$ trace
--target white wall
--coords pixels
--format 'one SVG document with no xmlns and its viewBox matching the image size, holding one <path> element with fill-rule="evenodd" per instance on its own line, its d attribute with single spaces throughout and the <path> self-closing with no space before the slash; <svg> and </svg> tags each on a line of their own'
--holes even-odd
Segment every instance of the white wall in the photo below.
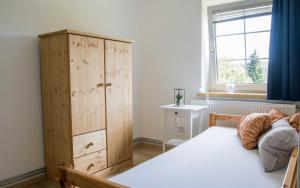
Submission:
<svg viewBox="0 0 300 188">
<path fill-rule="evenodd" d="M 231 0 L 205 0 L 201 9 L 201 0 L 56 0 L 0 0 L 0 7 L 0 150 L 0 180 L 27 172 L 44 166 L 41 105 L 38 43 L 37 34 L 68 28 L 134 39 L 133 85 L 134 97 L 134 137 L 143 137 L 162 140 L 163 115 L 158 106 L 173 102 L 173 89 L 179 87 L 185 88 L 187 101 L 195 97 L 197 91 L 200 86 L 201 78 L 201 16 L 208 5 L 220 4 Z"/>
<path fill-rule="evenodd" d="M 173 89 L 178 87 L 186 89 L 186 101 L 196 97 L 197 90 L 206 84 L 206 79 L 208 72 L 207 58 L 208 50 L 205 46 L 208 46 L 207 20 L 207 7 L 210 6 L 239 1 L 261 1 L 259 0 L 164 0 L 140 0 L 139 4 L 140 60 L 140 68 L 139 72 L 141 81 L 139 87 L 139 105 L 140 109 L 137 120 L 138 124 L 137 130 L 140 137 L 143 137 L 161 140 L 163 136 L 163 115 L 158 106 L 165 104 L 173 103 Z"/>
<path fill-rule="evenodd" d="M 138 109 L 138 102 L 139 97 L 137 87 L 139 79 L 138 54 L 137 5 L 136 0 L 44 0 L 1 0 L 0 5 L 0 115 L 0 180 L 18 175 L 44 166 L 42 127 L 41 100 L 38 43 L 37 35 L 41 33 L 67 28 L 128 38 L 136 40 L 134 47 L 133 85 L 134 89 L 134 115 Z"/>
<path fill-rule="evenodd" d="M 139 136 L 143 137 L 161 140 L 163 128 L 163 113 L 159 110 L 159 106 L 164 104 L 173 103 L 173 89 L 181 87 L 186 89 L 186 93 L 187 101 L 196 95 L 197 90 L 200 86 L 201 70 L 201 0 L 143 0 L 139 2 L 139 27 L 141 43 L 140 46 L 140 74 L 141 84 L 139 85 L 140 97 L 140 109 L 138 121 Z"/>
</svg>

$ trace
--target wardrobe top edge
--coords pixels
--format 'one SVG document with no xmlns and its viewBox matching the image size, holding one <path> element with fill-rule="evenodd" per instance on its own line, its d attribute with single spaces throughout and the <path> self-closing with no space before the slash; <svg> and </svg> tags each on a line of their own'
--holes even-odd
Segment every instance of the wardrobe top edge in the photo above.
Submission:
<svg viewBox="0 0 300 188">
<path fill-rule="evenodd" d="M 66 29 L 62 30 L 46 33 L 38 35 L 39 38 L 43 38 L 59 34 L 71 34 L 83 36 L 98 38 L 103 39 L 111 40 L 116 41 L 129 43 L 133 43 L 135 41 L 131 40 L 122 38 L 108 36 L 106 35 L 97 34 L 85 32 L 74 30 L 69 29 Z"/>
</svg>

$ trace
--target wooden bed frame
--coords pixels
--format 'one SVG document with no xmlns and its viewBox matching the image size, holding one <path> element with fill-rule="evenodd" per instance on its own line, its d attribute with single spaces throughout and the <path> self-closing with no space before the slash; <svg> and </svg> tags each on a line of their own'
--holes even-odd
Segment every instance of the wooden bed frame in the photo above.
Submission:
<svg viewBox="0 0 300 188">
<path fill-rule="evenodd" d="M 69 188 L 74 186 L 78 186 L 81 188 L 127 188 L 127 186 L 121 185 L 117 183 L 112 182 L 104 178 L 100 178 L 75 170 L 70 166 L 63 166 L 57 167 L 57 179 L 61 187 L 65 188 Z M 293 149 L 291 157 L 288 166 L 282 186 L 282 188 L 297 188 L 297 173 L 298 151 L 298 147 Z M 233 115 L 221 114 L 209 113 L 209 126 L 216 126 L 216 121 L 219 120 L 239 122 L 243 116 L 237 115 Z"/>
</svg>

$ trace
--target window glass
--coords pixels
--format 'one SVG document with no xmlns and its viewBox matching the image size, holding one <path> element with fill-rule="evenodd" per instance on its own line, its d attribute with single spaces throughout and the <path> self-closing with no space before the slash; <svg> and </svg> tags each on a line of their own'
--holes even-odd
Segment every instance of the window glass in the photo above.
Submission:
<svg viewBox="0 0 300 188">
<path fill-rule="evenodd" d="M 256 51 L 257 56 L 260 58 L 268 58 L 269 56 L 269 48 L 270 32 L 258 32 L 260 33 L 256 33 L 246 34 L 246 44 L 247 54 L 247 58 Z"/>
<path fill-rule="evenodd" d="M 216 37 L 217 55 L 217 60 L 240 59 L 245 59 L 245 44 L 244 35 L 231 35 L 229 36 L 224 36 Z"/>
<path fill-rule="evenodd" d="M 249 77 L 248 83 L 261 84 L 263 84 L 267 82 L 268 64 L 268 60 L 266 59 L 260 59 L 254 54 L 251 55 L 250 59 L 247 60 L 245 68 L 248 79 Z"/>
<path fill-rule="evenodd" d="M 218 68 L 218 79 L 217 79 L 219 84 L 234 83 L 248 83 L 252 81 L 247 77 L 247 76 L 245 68 L 245 61 L 227 60 L 222 60 L 217 62 Z"/>
<path fill-rule="evenodd" d="M 271 15 L 267 15 L 265 16 L 261 16 L 250 18 L 245 19 L 246 32 L 252 32 L 261 31 L 270 30 L 271 24 Z"/>
<path fill-rule="evenodd" d="M 244 25 L 243 20 L 237 20 L 233 21 L 229 21 L 217 23 L 215 26 L 216 35 L 218 36 L 221 35 L 233 34 L 242 33 L 244 32 Z"/>
</svg>

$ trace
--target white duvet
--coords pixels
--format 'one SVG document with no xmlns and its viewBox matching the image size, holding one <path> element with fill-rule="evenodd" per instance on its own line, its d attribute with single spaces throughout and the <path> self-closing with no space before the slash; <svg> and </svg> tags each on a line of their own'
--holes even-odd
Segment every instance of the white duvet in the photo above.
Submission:
<svg viewBox="0 0 300 188">
<path fill-rule="evenodd" d="M 198 136 L 167 152 L 141 164 L 119 175 L 113 177 L 109 180 L 134 188 L 277 188 L 281 187 L 286 169 L 282 169 L 269 173 L 264 172 L 257 150 L 247 150 L 243 148 L 235 129 L 231 128 L 217 127 L 211 127 Z"/>
</svg>

